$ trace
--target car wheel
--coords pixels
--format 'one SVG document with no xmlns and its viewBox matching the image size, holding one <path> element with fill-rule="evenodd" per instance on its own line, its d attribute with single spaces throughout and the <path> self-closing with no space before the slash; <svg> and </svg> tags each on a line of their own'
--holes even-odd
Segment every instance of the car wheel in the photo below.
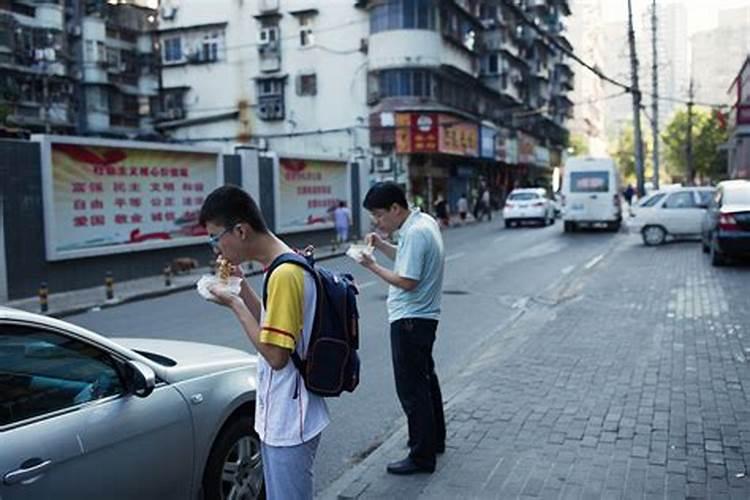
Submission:
<svg viewBox="0 0 750 500">
<path fill-rule="evenodd" d="M 564 221 L 563 224 L 563 229 L 565 233 L 567 233 L 571 232 L 571 223 L 568 221 Z"/>
<path fill-rule="evenodd" d="M 233 420 L 222 430 L 214 443 L 210 453 L 203 479 L 204 500 L 219 500 L 238 499 L 249 500 L 265 498 L 265 494 L 260 446 L 260 441 L 252 426 L 252 421 L 244 416 Z"/>
<path fill-rule="evenodd" d="M 613 232 L 619 232 L 621 228 L 621 224 L 618 220 L 617 222 L 614 222 L 608 223 L 608 229 Z"/>
<path fill-rule="evenodd" d="M 718 244 L 717 237 L 714 235 L 711 242 L 709 251 L 710 255 L 711 264 L 716 267 L 723 266 L 726 262 L 725 258 L 718 248 Z"/>
<path fill-rule="evenodd" d="M 666 238 L 666 231 L 662 227 L 658 226 L 646 226 L 642 232 L 642 236 L 644 244 L 648 246 L 657 246 L 663 244 Z"/>
<path fill-rule="evenodd" d="M 504 222 L 505 228 L 510 228 L 512 226 L 512 222 L 509 220 L 505 220 Z"/>
<path fill-rule="evenodd" d="M 702 236 L 701 240 L 701 244 L 702 252 L 705 254 L 709 254 L 710 250 L 709 246 L 706 242 L 706 241 L 705 237 Z"/>
</svg>

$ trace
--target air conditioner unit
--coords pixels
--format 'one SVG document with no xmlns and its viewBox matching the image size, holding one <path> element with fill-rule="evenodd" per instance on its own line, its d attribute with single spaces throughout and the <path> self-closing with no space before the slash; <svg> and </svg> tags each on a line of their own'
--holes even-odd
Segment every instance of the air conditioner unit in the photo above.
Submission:
<svg viewBox="0 0 750 500">
<path fill-rule="evenodd" d="M 260 45 L 266 45 L 276 41 L 279 39 L 279 28 L 274 26 L 272 27 L 265 27 L 261 28 L 258 32 L 258 36 L 257 40 Z"/>
</svg>

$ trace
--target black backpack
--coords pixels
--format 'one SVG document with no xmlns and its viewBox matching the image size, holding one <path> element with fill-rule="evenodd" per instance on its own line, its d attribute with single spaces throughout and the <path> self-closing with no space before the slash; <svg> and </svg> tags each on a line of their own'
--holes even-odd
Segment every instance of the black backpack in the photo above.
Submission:
<svg viewBox="0 0 750 500">
<path fill-rule="evenodd" d="M 337 273 L 321 267 L 316 267 L 312 255 L 304 256 L 297 253 L 286 253 L 276 258 L 268 268 L 263 290 L 263 303 L 265 308 L 267 297 L 267 283 L 273 271 L 282 263 L 292 263 L 305 269 L 314 279 L 316 286 L 316 303 L 315 318 L 305 360 L 301 359 L 296 351 L 292 352 L 291 359 L 305 382 L 305 386 L 311 393 L 324 397 L 338 397 L 344 391 L 352 392 L 359 383 L 360 362 L 357 352 L 359 346 L 358 315 L 356 300 L 357 291 L 352 274 Z"/>
</svg>

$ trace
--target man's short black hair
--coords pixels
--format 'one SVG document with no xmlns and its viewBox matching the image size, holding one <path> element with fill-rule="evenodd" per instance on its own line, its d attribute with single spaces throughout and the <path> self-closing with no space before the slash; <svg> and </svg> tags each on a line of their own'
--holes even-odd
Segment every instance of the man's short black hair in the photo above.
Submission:
<svg viewBox="0 0 750 500">
<path fill-rule="evenodd" d="M 250 195 L 242 189 L 233 185 L 226 185 L 216 189 L 209 194 L 202 206 L 198 222 L 203 226 L 210 222 L 227 228 L 242 222 L 249 224 L 255 232 L 264 234 L 269 232 L 264 219 L 256 203 Z"/>
<path fill-rule="evenodd" d="M 408 210 L 408 205 L 404 191 L 401 186 L 391 181 L 377 183 L 369 189 L 364 199 L 363 204 L 364 208 L 371 211 L 377 209 L 389 210 L 394 203 Z"/>
</svg>

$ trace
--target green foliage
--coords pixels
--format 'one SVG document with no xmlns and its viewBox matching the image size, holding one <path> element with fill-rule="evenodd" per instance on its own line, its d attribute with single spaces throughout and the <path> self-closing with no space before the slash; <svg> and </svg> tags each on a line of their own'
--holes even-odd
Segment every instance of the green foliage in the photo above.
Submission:
<svg viewBox="0 0 750 500">
<path fill-rule="evenodd" d="M 615 143 L 610 149 L 609 153 L 619 168 L 624 181 L 635 184 L 636 178 L 635 151 L 634 129 L 632 125 L 626 125 L 620 132 Z M 653 175 L 653 164 L 651 155 L 652 147 L 651 137 L 648 133 L 649 129 L 644 126 L 641 126 L 644 155 L 645 180 L 647 181 L 651 179 Z"/>
<path fill-rule="evenodd" d="M 708 109 L 695 107 L 693 111 L 693 125 L 692 129 L 693 149 L 693 164 L 696 176 L 715 179 L 722 177 L 726 171 L 725 156 L 716 149 L 727 140 L 727 131 L 722 129 L 718 120 Z M 681 110 L 675 114 L 663 133 L 662 138 L 664 145 L 664 157 L 666 161 L 668 172 L 673 176 L 683 177 L 687 182 L 687 147 L 688 115 L 686 110 Z"/>
<path fill-rule="evenodd" d="M 589 148 L 588 143 L 585 137 L 579 134 L 573 134 L 570 135 L 568 143 L 568 147 L 573 150 L 568 152 L 570 156 L 583 156 L 589 154 Z"/>
</svg>

